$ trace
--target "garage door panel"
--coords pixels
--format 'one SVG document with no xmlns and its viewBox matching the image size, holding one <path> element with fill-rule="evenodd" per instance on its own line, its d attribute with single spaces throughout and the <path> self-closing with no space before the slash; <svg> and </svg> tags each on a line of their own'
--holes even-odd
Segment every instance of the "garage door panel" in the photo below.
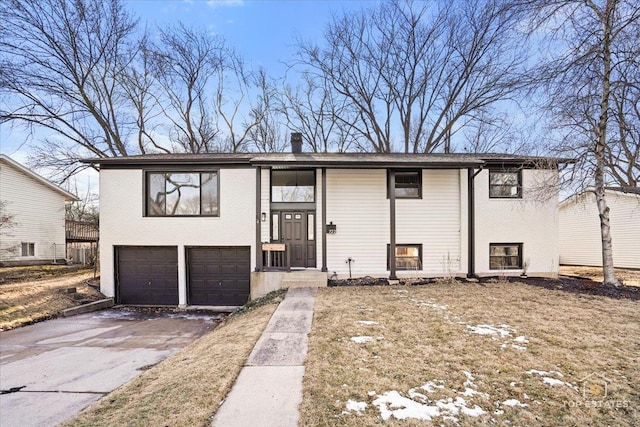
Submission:
<svg viewBox="0 0 640 427">
<path fill-rule="evenodd" d="M 117 247 L 118 294 L 120 303 L 125 304 L 166 305 L 178 305 L 178 264 L 176 247 Z"/>
<path fill-rule="evenodd" d="M 243 305 L 248 301 L 250 290 L 250 247 L 193 247 L 188 249 L 188 273 L 189 281 L 188 285 L 189 305 L 234 306 Z"/>
</svg>

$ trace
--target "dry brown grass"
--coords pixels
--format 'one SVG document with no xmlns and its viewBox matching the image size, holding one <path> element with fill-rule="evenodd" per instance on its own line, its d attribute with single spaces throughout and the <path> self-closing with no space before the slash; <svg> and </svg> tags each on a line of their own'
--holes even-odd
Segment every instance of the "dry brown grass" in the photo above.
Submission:
<svg viewBox="0 0 640 427">
<path fill-rule="evenodd" d="M 560 266 L 560 274 L 567 275 L 584 277 L 595 281 L 602 282 L 603 278 L 602 268 L 598 267 L 578 266 Z M 633 270 L 616 268 L 615 270 L 618 278 L 620 280 L 627 286 L 640 286 L 640 270 Z"/>
<path fill-rule="evenodd" d="M 64 426 L 194 426 L 209 426 L 220 404 L 232 386 L 244 363 L 276 308 L 278 300 L 271 304 L 265 305 L 241 315 L 233 316 L 216 329 L 127 384 L 90 406 Z"/>
<path fill-rule="evenodd" d="M 84 284 L 86 280 L 93 277 L 93 273 L 76 271 L 54 279 L 34 281 L 25 281 L 17 283 L 0 285 L 0 330 L 6 330 L 54 317 L 62 310 L 78 305 L 83 301 L 94 301 L 105 297 L 101 293 L 91 287 Z M 71 294 L 62 294 L 59 289 L 75 287 L 78 295 L 77 299 Z"/>
<path fill-rule="evenodd" d="M 366 287 L 322 289 L 318 294 L 306 365 L 300 426 L 319 426 L 424 425 L 423 421 L 390 419 L 383 422 L 380 410 L 372 405 L 372 401 L 386 392 L 395 390 L 406 397 L 411 389 L 435 380 L 444 380 L 444 388 L 430 393 L 417 389 L 428 398 L 429 406 L 441 399 L 463 397 L 471 408 L 477 405 L 487 413 L 478 417 L 456 415 L 460 425 L 517 425 L 640 426 L 640 359 L 640 304 L 636 302 L 570 294 L 519 284 L 439 284 L 417 287 Z M 543 376 L 525 373 L 531 369 L 562 372 L 563 378 L 554 373 L 546 376 L 579 386 L 580 379 L 593 372 L 604 374 L 610 381 L 607 399 L 599 395 L 585 400 L 580 392 L 565 384 L 551 386 L 543 383 Z M 509 324 L 510 337 L 472 334 L 467 326 Z M 466 376 L 464 370 L 473 374 L 476 395 L 464 396 Z M 360 416 L 345 407 L 349 399 L 368 404 Z M 619 408 L 589 408 L 584 405 L 593 400 L 609 405 L 619 404 Z M 356 336 L 372 336 L 373 342 L 358 344 L 350 340 Z M 511 407 L 502 403 L 509 399 L 518 399 L 527 407 Z M 455 425 L 453 419 L 433 418 L 437 425 Z M 529 342 L 520 344 L 513 339 L 523 335 Z M 373 320 L 377 325 L 362 325 L 358 321 Z M 527 350 L 519 350 L 512 345 L 523 345 Z"/>
</svg>

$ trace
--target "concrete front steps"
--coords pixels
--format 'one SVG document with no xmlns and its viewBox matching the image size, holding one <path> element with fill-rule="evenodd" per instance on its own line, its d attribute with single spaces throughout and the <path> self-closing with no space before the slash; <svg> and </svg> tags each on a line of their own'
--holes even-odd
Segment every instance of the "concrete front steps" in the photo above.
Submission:
<svg viewBox="0 0 640 427">
<path fill-rule="evenodd" d="M 286 288 L 315 287 L 327 287 L 328 276 L 326 272 L 305 270 L 295 270 L 283 274 L 281 283 L 281 287 Z"/>
</svg>

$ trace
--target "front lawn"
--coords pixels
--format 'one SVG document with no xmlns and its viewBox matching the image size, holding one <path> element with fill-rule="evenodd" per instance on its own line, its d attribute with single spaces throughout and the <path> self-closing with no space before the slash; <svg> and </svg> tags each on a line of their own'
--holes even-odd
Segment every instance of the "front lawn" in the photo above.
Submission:
<svg viewBox="0 0 640 427">
<path fill-rule="evenodd" d="M 300 425 L 317 426 L 423 425 L 430 420 L 436 425 L 599 425 L 640 426 L 640 302 L 596 296 L 579 295 L 517 283 L 443 284 L 420 286 L 345 287 L 321 289 L 317 297 L 307 360 Z"/>
</svg>

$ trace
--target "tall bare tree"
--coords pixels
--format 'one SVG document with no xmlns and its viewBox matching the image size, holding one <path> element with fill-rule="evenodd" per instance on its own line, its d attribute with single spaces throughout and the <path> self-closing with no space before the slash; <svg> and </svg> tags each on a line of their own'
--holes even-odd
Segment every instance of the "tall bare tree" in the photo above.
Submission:
<svg viewBox="0 0 640 427">
<path fill-rule="evenodd" d="M 441 1 L 432 2 L 388 1 L 368 10 L 336 16 L 325 30 L 325 47 L 307 43 L 300 46 L 301 60 L 313 73 L 328 80 L 336 91 L 357 109 L 357 121 L 341 119 L 370 144 L 368 149 L 378 152 L 400 151 L 417 153 L 448 150 L 450 138 L 459 131 L 462 119 L 469 120 L 492 104 L 510 97 L 519 86 L 518 72 L 523 64 L 516 38 L 519 20 L 518 9 L 510 7 L 509 1 L 492 0 L 479 3 L 471 0 Z"/>
<path fill-rule="evenodd" d="M 631 87 L 638 87 L 638 82 L 629 82 L 629 78 L 638 79 L 628 72 L 630 63 L 637 62 L 640 51 L 637 38 L 640 31 L 640 4 L 633 0 L 543 0 L 527 4 L 534 12 L 538 26 L 538 34 L 543 34 L 551 40 L 550 60 L 535 73 L 545 81 L 549 97 L 549 111 L 554 121 L 555 130 L 562 136 L 562 140 L 555 148 L 578 159 L 577 171 L 585 174 L 586 183 L 594 187 L 600 220 L 604 283 L 618 285 L 613 265 L 612 246 L 609 212 L 605 192 L 608 177 L 619 173 L 618 168 L 621 153 L 631 164 L 631 176 L 637 168 L 637 158 L 629 148 L 637 134 L 630 125 L 634 119 L 627 111 L 634 111 Z"/>
<path fill-rule="evenodd" d="M 98 157 L 122 156 L 132 152 L 126 141 L 137 127 L 136 118 L 130 114 L 130 104 L 127 95 L 121 90 L 120 79 L 137 54 L 132 42 L 137 23 L 125 10 L 120 0 L 6 0 L 0 3 L 0 91 L 12 102 L 3 104 L 0 111 L 0 120 L 23 124 L 33 130 L 42 126 L 51 134 L 40 153 L 47 153 L 52 167 L 77 168 L 77 152 L 81 149 L 87 154 Z"/>
<path fill-rule="evenodd" d="M 171 140 L 178 144 L 182 152 L 200 153 L 219 151 L 216 146 L 219 130 L 215 125 L 214 101 L 210 95 L 211 86 L 217 82 L 217 77 L 227 65 L 227 48 L 222 38 L 197 31 L 182 24 L 160 30 L 158 43 L 152 47 L 155 76 L 164 95 L 158 104 L 162 110 L 166 119 L 171 123 L 169 131 Z"/>
<path fill-rule="evenodd" d="M 300 81 L 296 87 L 286 85 L 280 90 L 278 108 L 285 116 L 287 128 L 293 132 L 298 132 L 302 134 L 303 140 L 313 152 L 324 152 L 333 151 L 342 152 L 358 148 L 355 129 L 350 125 L 357 120 L 357 112 L 348 99 L 337 94 L 325 76 L 314 76 L 308 73 L 302 73 Z"/>
</svg>

